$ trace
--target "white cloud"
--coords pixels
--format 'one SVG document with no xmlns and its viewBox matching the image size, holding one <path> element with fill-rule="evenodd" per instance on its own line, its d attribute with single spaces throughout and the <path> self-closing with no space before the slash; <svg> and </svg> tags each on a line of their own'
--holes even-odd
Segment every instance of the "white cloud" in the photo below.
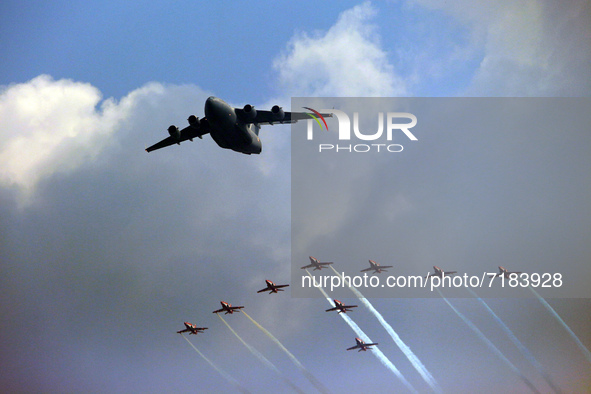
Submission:
<svg viewBox="0 0 591 394">
<path fill-rule="evenodd" d="M 118 106 L 111 100 L 104 101 L 100 108 L 96 107 L 101 99 L 101 94 L 97 89 L 89 84 L 64 79 L 56 81 L 47 75 L 41 75 L 27 82 L 6 87 L 0 94 L 0 183 L 4 186 L 17 186 L 27 196 L 31 193 L 39 180 L 58 172 L 67 173 L 78 167 L 81 163 L 93 159 L 106 143 L 115 126 L 123 114 L 123 106 Z"/>
<path fill-rule="evenodd" d="M 207 94 L 195 86 L 167 86 L 153 82 L 131 92 L 118 102 L 111 98 L 102 101 L 100 90 L 90 84 L 65 79 L 55 80 L 49 75 L 41 75 L 29 81 L 4 87 L 0 92 L 0 187 L 15 189 L 19 194 L 21 205 L 28 205 L 39 183 L 57 174 L 71 174 L 84 165 L 90 165 L 103 156 L 104 148 L 114 149 L 123 144 L 138 144 L 134 149 L 140 153 L 145 142 L 154 142 L 166 136 L 165 129 L 170 119 L 179 119 L 174 111 L 181 107 L 185 112 L 198 97 L 200 103 Z M 139 134 L 153 128 L 154 133 L 144 137 Z M 152 127 L 155 123 L 161 126 Z"/>
<path fill-rule="evenodd" d="M 589 22 L 591 15 L 591 4 L 585 0 L 576 0 L 565 2 L 560 2 L 541 0 L 523 0 L 508 2 L 485 1 L 477 2 L 469 1 L 415 0 L 416 3 L 431 9 L 439 9 L 451 15 L 460 22 L 469 26 L 476 42 L 482 46 L 484 52 L 479 66 L 474 75 L 471 85 L 464 94 L 468 95 L 492 96 L 567 96 L 588 95 L 591 90 L 591 26 Z"/>
<path fill-rule="evenodd" d="M 370 3 L 366 2 L 342 13 L 335 25 L 325 33 L 318 33 L 312 36 L 302 33 L 295 36 L 288 45 L 286 51 L 274 61 L 274 67 L 279 73 L 279 82 L 291 96 L 399 96 L 407 93 L 404 81 L 396 75 L 394 68 L 388 61 L 387 54 L 381 47 L 380 39 L 373 26 L 369 22 L 377 13 Z"/>
</svg>

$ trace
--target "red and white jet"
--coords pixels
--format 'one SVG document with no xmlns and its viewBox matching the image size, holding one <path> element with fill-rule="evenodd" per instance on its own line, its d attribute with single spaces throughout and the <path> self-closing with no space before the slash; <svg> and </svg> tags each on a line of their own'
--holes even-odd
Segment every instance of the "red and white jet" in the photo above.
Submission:
<svg viewBox="0 0 591 394">
<path fill-rule="evenodd" d="M 510 279 L 510 275 L 512 274 L 516 274 L 518 275 L 522 273 L 523 272 L 510 272 L 505 268 L 501 266 L 498 267 L 500 272 L 497 274 L 491 274 L 488 276 L 495 277 L 499 277 L 503 276 L 507 279 Z"/>
<path fill-rule="evenodd" d="M 361 351 L 365 351 L 368 349 L 372 350 L 371 349 L 371 345 L 372 346 L 378 345 L 378 343 L 370 343 L 368 344 L 366 343 L 362 340 L 358 338 L 355 338 L 356 341 L 356 345 L 347 349 L 347 350 L 351 350 L 359 348 L 360 349 L 359 352 Z"/>
<path fill-rule="evenodd" d="M 441 278 L 445 275 L 452 275 L 458 272 L 456 271 L 450 271 L 444 272 L 441 268 L 437 266 L 433 266 L 435 272 L 433 274 L 429 273 L 425 278 L 427 279 L 430 277 L 436 277 L 434 276 Z"/>
<path fill-rule="evenodd" d="M 270 291 L 269 294 L 273 293 L 277 293 L 279 291 L 285 291 L 281 289 L 284 287 L 288 287 L 289 286 L 288 284 L 284 285 L 277 285 L 273 282 L 269 280 L 265 280 L 267 287 L 256 292 L 259 293 L 267 291 Z"/>
<path fill-rule="evenodd" d="M 239 308 L 240 309 L 244 308 L 244 306 L 233 306 L 230 304 L 224 301 L 220 301 L 222 308 L 218 310 L 213 311 L 212 313 L 216 313 L 225 312 L 225 314 L 232 314 L 235 312 L 239 312 Z"/>
<path fill-rule="evenodd" d="M 339 312 L 337 313 L 346 313 L 347 311 L 351 311 L 350 307 L 351 308 L 357 307 L 357 305 L 343 305 L 345 304 L 340 301 L 335 299 L 332 301 L 334 301 L 335 307 L 326 310 L 326 312 L 338 310 Z"/>
<path fill-rule="evenodd" d="M 382 266 L 378 263 L 372 260 L 369 260 L 370 266 L 371 267 L 362 270 L 359 272 L 365 272 L 369 271 L 374 270 L 374 273 L 379 273 L 388 271 L 385 269 L 387 268 L 392 268 L 392 266 Z"/>
<path fill-rule="evenodd" d="M 205 327 L 198 327 L 194 324 L 186 322 L 184 322 L 184 324 L 186 328 L 183 330 L 177 331 L 177 333 L 181 334 L 185 332 L 190 332 L 189 336 L 191 334 L 195 335 L 209 328 Z"/>
<path fill-rule="evenodd" d="M 321 262 L 317 259 L 311 256 L 309 256 L 309 257 L 311 264 L 301 267 L 301 269 L 305 269 L 314 267 L 314 271 L 317 270 L 321 270 L 331 264 L 333 264 L 333 262 Z"/>
</svg>

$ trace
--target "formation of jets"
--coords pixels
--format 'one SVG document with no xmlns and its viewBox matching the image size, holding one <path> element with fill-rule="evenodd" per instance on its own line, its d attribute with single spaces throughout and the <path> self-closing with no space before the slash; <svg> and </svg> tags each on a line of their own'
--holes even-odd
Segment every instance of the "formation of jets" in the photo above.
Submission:
<svg viewBox="0 0 591 394">
<path fill-rule="evenodd" d="M 378 263 L 372 260 L 369 260 L 370 267 L 362 270 L 360 272 L 374 271 L 374 273 L 379 273 L 388 271 L 385 269 L 387 268 L 392 268 L 392 266 L 382 266 Z"/>
<path fill-rule="evenodd" d="M 211 313 L 216 313 L 225 312 L 225 314 L 232 314 L 236 312 L 241 312 L 238 310 L 244 308 L 244 306 L 232 306 L 231 304 L 224 301 L 220 301 L 222 308 L 214 311 Z"/>
<path fill-rule="evenodd" d="M 309 256 L 309 257 L 311 264 L 301 267 L 301 269 L 314 268 L 314 271 L 318 270 L 322 270 L 322 268 L 326 268 L 329 265 L 333 264 L 333 262 L 321 262 L 316 258 Z"/>
<path fill-rule="evenodd" d="M 326 310 L 326 312 L 328 312 L 338 310 L 338 313 L 346 313 L 347 311 L 351 311 L 351 308 L 357 307 L 357 305 L 346 305 L 340 301 L 335 299 L 333 301 L 335 305 L 335 307 Z"/>
<path fill-rule="evenodd" d="M 259 293 L 269 291 L 269 294 L 276 293 L 280 291 L 284 291 L 283 288 L 289 286 L 288 284 L 280 285 L 276 285 L 272 280 L 265 279 L 266 287 L 257 291 Z M 338 314 L 352 311 L 352 308 L 359 307 L 356 305 L 347 305 L 336 299 L 333 300 L 335 306 L 326 310 L 325 312 L 338 311 Z M 239 311 L 245 306 L 233 306 L 229 303 L 224 301 L 220 301 L 222 308 L 212 312 L 219 313 L 232 314 Z M 321 262 L 316 258 L 309 256 L 310 264 L 303 267 L 301 269 L 313 268 L 316 270 L 321 270 L 329 265 L 333 264 L 333 262 Z M 194 335 L 201 333 L 208 327 L 198 327 L 194 324 L 184 321 L 185 329 L 176 332 L 180 334 L 187 332 Z M 345 350 L 350 350 L 359 349 L 359 352 L 368 350 L 379 343 L 366 343 L 359 338 L 355 338 L 356 345 Z M 360 272 L 375 271 L 372 273 L 381 273 L 387 268 L 392 268 L 392 266 L 382 266 L 373 260 L 369 260 L 370 267 L 362 270 Z M 426 278 L 433 277 L 437 277 L 441 278 L 445 275 L 452 275 L 457 273 L 457 271 L 443 271 L 439 266 L 433 266 L 435 273 L 429 273 Z M 511 274 L 519 274 L 522 272 L 511 272 L 499 265 L 499 273 L 490 275 L 496 277 L 503 276 L 509 279 Z"/>
<path fill-rule="evenodd" d="M 355 338 L 356 344 L 355 346 L 346 349 L 349 350 L 359 349 L 359 352 L 368 350 L 369 348 L 371 351 L 371 346 L 375 346 L 379 344 L 377 343 L 366 343 L 362 340 L 359 338 Z"/>
<path fill-rule="evenodd" d="M 195 335 L 209 328 L 205 327 L 198 327 L 194 324 L 186 322 L 184 322 L 185 328 L 185 329 L 176 332 L 180 334 L 181 334 L 185 332 L 189 332 L 189 335 Z"/>
<path fill-rule="evenodd" d="M 269 291 L 269 294 L 276 293 L 278 293 L 278 291 L 284 291 L 282 288 L 290 286 L 288 284 L 284 285 L 277 285 L 273 282 L 269 280 L 265 280 L 267 287 L 256 292 L 259 293 Z"/>
<path fill-rule="evenodd" d="M 189 125 L 181 130 L 173 124 L 167 129 L 170 136 L 145 149 L 149 152 L 188 140 L 192 141 L 196 137 L 202 139 L 202 136 L 209 133 L 214 141 L 222 148 L 246 154 L 260 154 L 262 150 L 262 144 L 259 137 L 260 125 L 286 124 L 294 123 L 300 120 L 311 119 L 310 114 L 305 112 L 288 112 L 276 105 L 269 110 L 256 110 L 254 106 L 248 104 L 241 108 L 234 108 L 221 99 L 211 96 L 206 100 L 204 108 L 205 117 L 200 119 L 192 114 L 188 119 Z M 332 114 L 320 114 L 313 110 L 316 116 L 331 118 Z"/>
</svg>

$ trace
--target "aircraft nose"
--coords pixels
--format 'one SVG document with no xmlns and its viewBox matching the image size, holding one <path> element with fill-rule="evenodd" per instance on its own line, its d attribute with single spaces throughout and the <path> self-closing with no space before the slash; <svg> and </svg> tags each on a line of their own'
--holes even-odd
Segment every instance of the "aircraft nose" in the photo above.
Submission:
<svg viewBox="0 0 591 394">
<path fill-rule="evenodd" d="M 205 105 L 204 111 L 206 116 L 208 120 L 216 122 L 220 122 L 220 124 L 224 124 L 226 126 L 232 125 L 236 120 L 236 116 L 231 106 L 230 106 L 225 102 L 217 97 L 211 96 L 206 100 Z"/>
<path fill-rule="evenodd" d="M 210 96 L 206 101 L 204 111 L 206 115 L 206 117 L 210 117 L 210 116 L 214 111 L 215 104 L 216 98 L 212 96 Z"/>
</svg>

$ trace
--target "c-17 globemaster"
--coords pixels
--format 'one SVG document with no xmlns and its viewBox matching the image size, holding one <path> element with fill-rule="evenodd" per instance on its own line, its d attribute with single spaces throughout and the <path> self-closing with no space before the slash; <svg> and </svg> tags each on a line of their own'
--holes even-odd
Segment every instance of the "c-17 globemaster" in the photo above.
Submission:
<svg viewBox="0 0 591 394">
<path fill-rule="evenodd" d="M 307 119 L 329 117 L 333 114 L 321 114 L 308 107 L 314 114 L 303 112 L 287 112 L 277 105 L 273 106 L 270 111 L 266 110 L 256 110 L 250 103 L 241 108 L 234 108 L 221 99 L 211 96 L 206 100 L 204 109 L 205 117 L 200 119 L 192 114 L 188 119 L 189 125 L 181 130 L 173 124 L 167 129 L 170 136 L 151 146 L 145 150 L 149 152 L 188 140 L 192 141 L 196 137 L 201 138 L 208 132 L 216 143 L 223 148 L 246 154 L 260 154 L 262 150 L 262 144 L 259 138 L 260 125 L 288 124 Z"/>
</svg>

